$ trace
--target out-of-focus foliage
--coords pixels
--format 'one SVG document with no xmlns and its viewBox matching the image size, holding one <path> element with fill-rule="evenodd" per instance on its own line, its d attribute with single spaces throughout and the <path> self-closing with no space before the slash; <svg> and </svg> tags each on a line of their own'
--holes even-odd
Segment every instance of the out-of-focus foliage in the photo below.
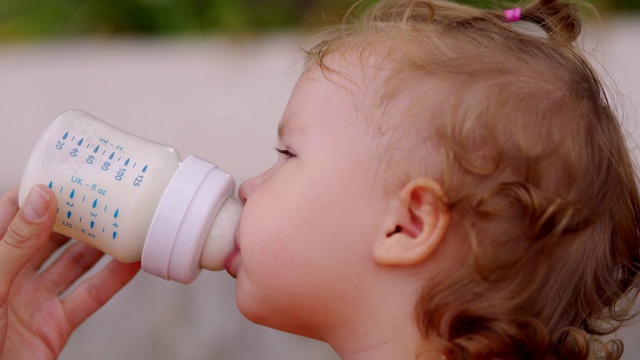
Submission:
<svg viewBox="0 0 640 360">
<path fill-rule="evenodd" d="M 215 31 L 232 32 L 249 32 L 309 25 L 314 26 L 337 19 L 353 4 L 355 0 L 0 0 L 0 40 L 69 36 L 129 35 L 187 34 Z M 640 0 L 592 0 L 598 7 L 608 9 L 640 9 Z M 458 0 L 462 2 L 475 4 L 482 7 L 492 7 L 501 0 Z"/>
<path fill-rule="evenodd" d="M 610 7 L 617 10 L 623 10 L 640 11 L 640 0 L 610 0 L 608 3 L 609 7 Z"/>
<path fill-rule="evenodd" d="M 154 34 L 182 34 L 206 32 L 213 30 L 238 32 L 292 27 L 308 21 L 310 17 L 322 16 L 326 9 L 343 10 L 349 7 L 350 0 L 0 0 L 0 39 L 14 38 L 53 37 L 64 35 Z"/>
</svg>

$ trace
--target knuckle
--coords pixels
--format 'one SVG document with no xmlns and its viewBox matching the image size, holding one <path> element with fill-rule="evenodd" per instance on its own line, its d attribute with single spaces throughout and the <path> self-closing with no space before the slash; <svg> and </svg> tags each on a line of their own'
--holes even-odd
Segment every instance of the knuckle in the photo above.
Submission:
<svg viewBox="0 0 640 360">
<path fill-rule="evenodd" d="M 105 301 L 102 295 L 101 289 L 96 284 L 90 283 L 83 284 L 86 302 L 90 303 L 95 307 L 101 306 Z"/>
<path fill-rule="evenodd" d="M 26 247 L 29 242 L 31 235 L 27 228 L 23 225 L 15 222 L 12 222 L 9 226 L 5 235 L 2 240 L 7 246 L 18 249 L 22 249 Z"/>
</svg>

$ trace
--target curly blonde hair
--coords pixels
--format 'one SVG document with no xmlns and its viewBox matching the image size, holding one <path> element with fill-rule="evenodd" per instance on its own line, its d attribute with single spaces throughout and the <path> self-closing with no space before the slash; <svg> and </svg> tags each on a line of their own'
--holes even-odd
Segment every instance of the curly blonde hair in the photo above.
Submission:
<svg viewBox="0 0 640 360">
<path fill-rule="evenodd" d="M 448 198 L 453 221 L 448 236 L 464 239 L 470 254 L 458 271 L 423 292 L 416 305 L 417 323 L 425 338 L 425 353 L 436 351 L 449 359 L 585 359 L 598 356 L 608 359 L 619 359 L 624 347 L 619 340 L 599 340 L 602 335 L 614 333 L 630 316 L 640 285 L 640 200 L 633 166 L 620 125 L 596 73 L 575 43 L 582 29 L 576 4 L 560 0 L 541 0 L 522 5 L 521 20 L 537 26 L 541 32 L 524 31 L 505 21 L 502 11 L 480 9 L 437 0 L 381 0 L 359 15 L 356 9 L 336 31 L 327 32 L 329 38 L 308 51 L 308 64 L 332 72 L 326 57 L 354 53 L 374 55 L 393 65 L 382 93 L 388 100 L 401 95 L 411 98 L 406 137 L 415 139 L 412 151 L 417 152 L 428 142 L 435 142 L 440 152 L 440 180 Z M 439 85 L 435 102 L 423 100 L 434 97 L 433 86 L 419 86 L 427 81 Z M 420 169 L 426 166 L 418 161 L 407 166 Z"/>
</svg>

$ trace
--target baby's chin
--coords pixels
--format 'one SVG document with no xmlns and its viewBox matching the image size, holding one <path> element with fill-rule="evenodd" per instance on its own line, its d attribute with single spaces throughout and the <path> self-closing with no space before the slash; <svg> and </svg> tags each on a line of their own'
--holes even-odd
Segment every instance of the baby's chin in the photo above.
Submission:
<svg viewBox="0 0 640 360">
<path fill-rule="evenodd" d="M 240 299 L 236 291 L 236 301 L 238 309 L 244 317 L 253 323 L 292 334 L 323 341 L 323 339 L 314 332 L 315 327 L 311 326 L 308 322 L 301 321 L 300 317 L 295 318 L 291 318 L 289 312 L 279 307 L 282 311 L 264 306 L 264 303 L 256 300 L 245 302 L 244 299 Z"/>
</svg>

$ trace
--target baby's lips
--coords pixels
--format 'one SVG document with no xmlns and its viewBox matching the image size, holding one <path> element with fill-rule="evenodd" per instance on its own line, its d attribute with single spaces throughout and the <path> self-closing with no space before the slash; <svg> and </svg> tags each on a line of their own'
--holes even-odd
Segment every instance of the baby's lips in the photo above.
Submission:
<svg viewBox="0 0 640 360">
<path fill-rule="evenodd" d="M 227 257 L 224 264 L 226 270 L 229 274 L 231 276 L 235 278 L 236 278 L 237 274 L 237 266 L 238 265 L 234 266 L 234 261 L 239 254 L 241 253 L 240 249 L 236 246 L 235 247 Z"/>
</svg>

